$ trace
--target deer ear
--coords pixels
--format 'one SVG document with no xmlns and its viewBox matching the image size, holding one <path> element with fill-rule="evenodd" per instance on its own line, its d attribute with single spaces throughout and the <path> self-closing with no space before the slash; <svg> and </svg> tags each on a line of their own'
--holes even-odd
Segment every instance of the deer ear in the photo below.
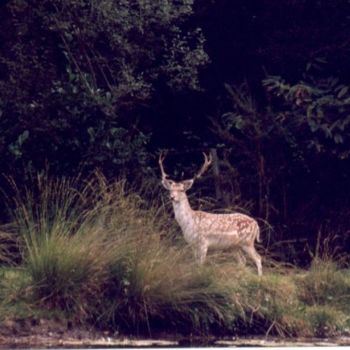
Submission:
<svg viewBox="0 0 350 350">
<path fill-rule="evenodd" d="M 168 190 L 172 189 L 171 188 L 171 185 L 172 181 L 165 178 L 163 178 L 161 182 L 164 188 Z"/>
<path fill-rule="evenodd" d="M 183 184 L 184 188 L 185 192 L 186 191 L 191 188 L 194 182 L 194 179 L 189 179 L 191 180 L 185 180 L 181 182 Z"/>
</svg>

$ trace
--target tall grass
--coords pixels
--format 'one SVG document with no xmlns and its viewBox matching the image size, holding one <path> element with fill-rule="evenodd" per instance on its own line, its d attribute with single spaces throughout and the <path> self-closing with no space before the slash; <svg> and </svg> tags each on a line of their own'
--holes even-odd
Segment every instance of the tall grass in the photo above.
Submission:
<svg viewBox="0 0 350 350">
<path fill-rule="evenodd" d="M 26 267 L 31 277 L 35 300 L 50 308 L 59 307 L 63 309 L 77 313 L 80 317 L 88 312 L 89 299 L 94 299 L 101 283 L 106 277 L 106 268 L 110 251 L 104 244 L 103 233 L 93 222 L 93 217 L 88 214 L 89 209 L 93 214 L 93 207 L 89 208 L 87 197 L 91 191 L 90 184 L 81 190 L 77 180 L 51 179 L 45 176 L 39 176 L 32 189 L 26 189 L 23 194 L 14 186 L 16 193 L 15 199 L 16 205 L 14 216 L 18 231 L 23 239 L 25 248 L 23 253 Z"/>
<path fill-rule="evenodd" d="M 312 262 L 310 269 L 307 274 L 305 274 L 296 279 L 296 283 L 299 287 L 299 299 L 308 305 L 323 305 L 328 304 L 335 305 L 350 312 L 350 306 L 348 302 L 350 295 L 350 281 L 349 276 L 339 269 L 334 261 L 317 259 Z"/>
<path fill-rule="evenodd" d="M 12 265 L 16 260 L 18 258 L 17 237 L 15 233 L 11 232 L 10 233 L 10 228 L 5 226 L 0 229 L 0 264 L 8 264 Z"/>
<path fill-rule="evenodd" d="M 129 188 L 123 179 L 109 184 L 101 174 L 97 173 L 87 181 L 39 177 L 33 187 L 22 192 L 16 189 L 14 217 L 17 229 L 24 241 L 23 255 L 27 289 L 33 302 L 40 307 L 53 311 L 58 310 L 75 322 L 92 324 L 99 328 L 109 328 L 130 333 L 152 335 L 159 331 L 187 334 L 270 334 L 283 336 L 304 335 L 329 335 L 346 328 L 348 317 L 349 293 L 350 277 L 333 265 L 321 259 L 315 260 L 309 272 L 294 270 L 286 274 L 285 269 L 270 268 L 261 279 L 256 275 L 254 270 L 235 266 L 230 257 L 210 260 L 202 267 L 197 266 L 188 247 L 173 243 L 174 226 L 158 203 L 147 201 Z"/>
<path fill-rule="evenodd" d="M 79 322 L 91 321 L 100 326 L 151 332 L 154 327 L 178 327 L 182 330 L 189 329 L 201 331 L 208 330 L 211 324 L 227 323 L 230 305 L 227 291 L 215 281 L 212 274 L 204 269 L 199 269 L 186 249 L 178 249 L 166 238 L 169 227 L 157 207 L 150 204 L 146 207 L 140 196 L 127 191 L 125 181 L 118 181 L 110 186 L 100 173 L 89 181 L 80 184 L 76 181 L 46 179 L 39 177 L 34 191 L 17 192 L 14 216 L 18 229 L 25 241 L 24 257 L 25 265 L 31 278 L 31 284 L 34 300 L 41 305 L 50 309 L 60 308 Z"/>
</svg>

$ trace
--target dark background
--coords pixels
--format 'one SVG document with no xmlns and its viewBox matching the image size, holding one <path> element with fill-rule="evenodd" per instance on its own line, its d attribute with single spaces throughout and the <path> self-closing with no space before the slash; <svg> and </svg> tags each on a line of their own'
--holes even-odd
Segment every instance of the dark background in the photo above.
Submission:
<svg viewBox="0 0 350 350">
<path fill-rule="evenodd" d="M 167 169 L 176 179 L 191 177 L 202 162 L 202 151 L 211 152 L 215 157 L 216 173 L 211 171 L 191 190 L 193 207 L 201 206 L 201 198 L 210 198 L 210 209 L 226 208 L 246 212 L 258 218 L 263 229 L 264 246 L 273 255 L 285 261 L 305 265 L 315 253 L 318 239 L 325 254 L 348 253 L 350 204 L 349 187 L 350 145 L 349 139 L 350 107 L 349 79 L 350 3 L 344 0 L 284 0 L 196 0 L 192 6 L 183 1 L 107 1 L 68 0 L 50 1 L 2 0 L 0 4 L 0 144 L 1 188 L 6 194 L 10 190 L 6 176 L 12 176 L 19 186 L 28 186 L 36 172 L 46 171 L 55 176 L 87 175 L 97 167 L 111 179 L 124 176 L 133 184 L 159 184 L 158 155 L 161 150 L 168 150 Z M 5 206 L 1 204 L 2 222 L 9 220 Z"/>
</svg>

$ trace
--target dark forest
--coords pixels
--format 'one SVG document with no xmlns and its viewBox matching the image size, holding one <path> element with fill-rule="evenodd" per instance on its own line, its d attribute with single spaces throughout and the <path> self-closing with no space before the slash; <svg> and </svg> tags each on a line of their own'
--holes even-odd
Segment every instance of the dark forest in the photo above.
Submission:
<svg viewBox="0 0 350 350">
<path fill-rule="evenodd" d="M 8 188 L 6 177 L 11 176 L 25 186 L 34 174 L 46 171 L 55 176 L 87 175 L 97 167 L 110 179 L 126 177 L 130 183 L 140 184 L 146 182 L 158 186 L 160 177 L 157 160 L 161 151 L 168 151 L 167 166 L 176 178 L 188 178 L 202 164 L 202 151 L 215 155 L 215 171 L 210 171 L 192 191 L 194 205 L 200 206 L 200 198 L 210 198 L 211 209 L 229 209 L 247 213 L 259 219 L 264 230 L 264 246 L 288 261 L 299 264 L 307 263 L 318 239 L 332 238 L 334 246 L 346 251 L 349 241 L 350 187 L 349 183 L 350 155 L 349 127 L 350 123 L 350 19 L 350 5 L 348 1 L 288 0 L 284 1 L 262 0 L 131 1 L 39 0 L 2 0 L 0 6 L 0 135 L 1 188 L 6 192 Z M 2 207 L 2 220 L 7 221 L 6 209 Z"/>
</svg>

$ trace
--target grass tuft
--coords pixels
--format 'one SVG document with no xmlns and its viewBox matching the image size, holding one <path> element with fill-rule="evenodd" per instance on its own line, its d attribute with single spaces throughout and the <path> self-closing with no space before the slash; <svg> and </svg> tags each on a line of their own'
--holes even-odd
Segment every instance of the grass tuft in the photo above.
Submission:
<svg viewBox="0 0 350 350">
<path fill-rule="evenodd" d="M 349 302 L 350 290 L 350 276 L 348 275 L 338 268 L 336 262 L 329 260 L 324 260 L 317 258 L 315 258 L 312 263 L 309 271 L 296 279 L 296 283 L 299 288 L 299 297 L 302 302 L 310 306 L 317 305 L 333 305 L 350 312 Z"/>
<path fill-rule="evenodd" d="M 345 314 L 331 306 L 327 305 L 317 306 L 316 305 L 306 309 L 306 318 L 308 321 L 313 335 L 319 337 L 323 337 L 339 335 L 343 331 L 348 317 L 344 315 Z"/>
</svg>

